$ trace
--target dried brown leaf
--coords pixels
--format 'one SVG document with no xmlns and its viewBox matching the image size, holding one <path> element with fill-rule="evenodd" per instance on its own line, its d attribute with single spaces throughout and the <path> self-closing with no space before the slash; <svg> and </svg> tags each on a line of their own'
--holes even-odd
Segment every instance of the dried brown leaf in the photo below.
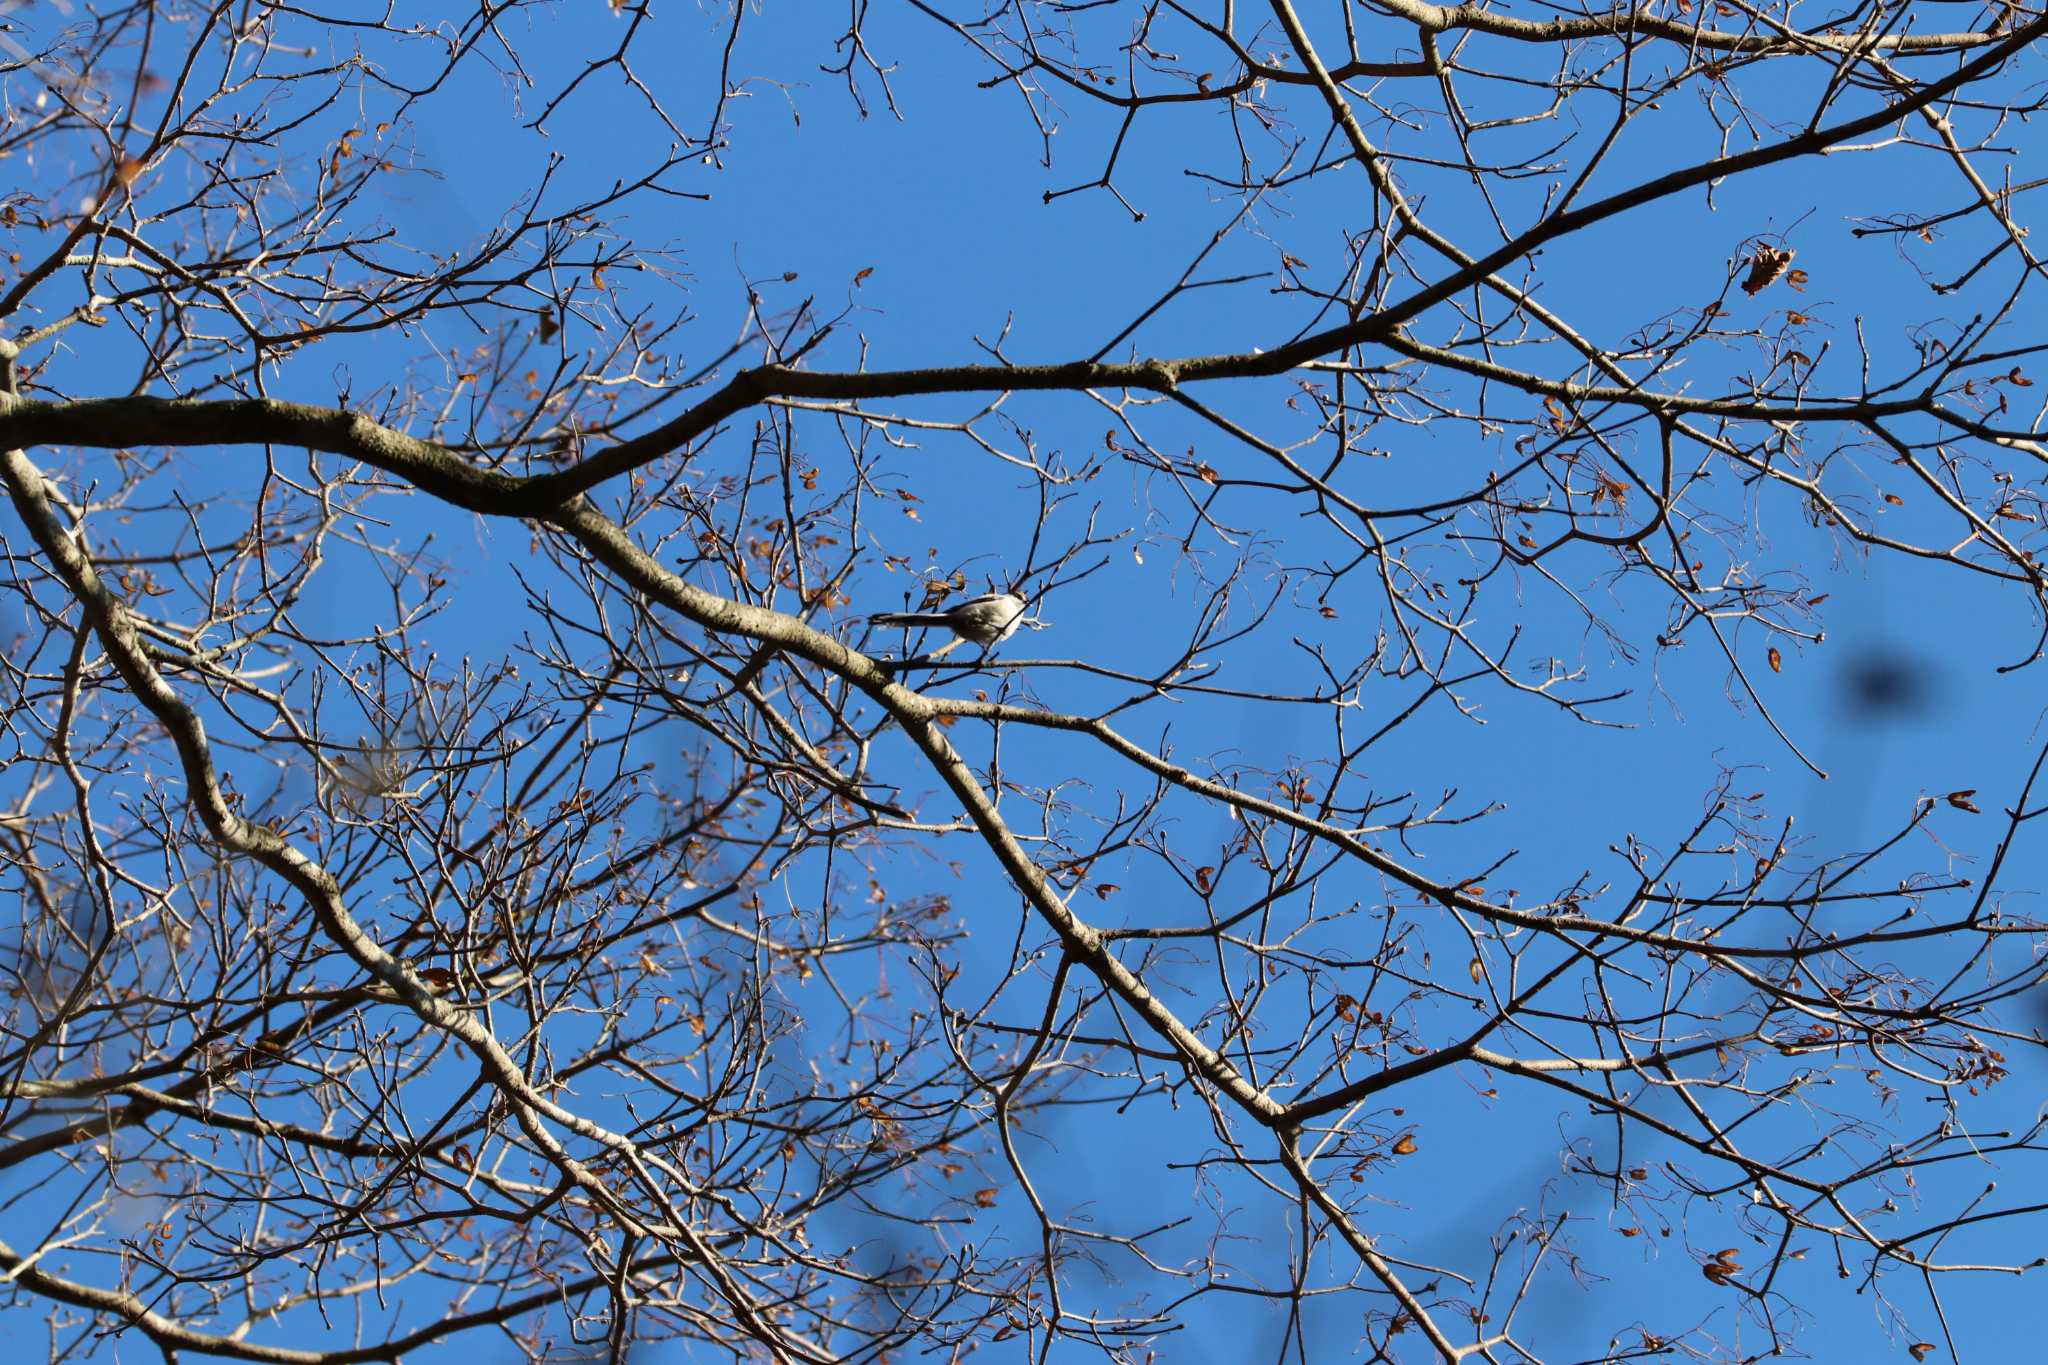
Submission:
<svg viewBox="0 0 2048 1365">
<path fill-rule="evenodd" d="M 1740 286 L 1745 294 L 1754 296 L 1777 281 L 1785 272 L 1795 253 L 1789 249 L 1781 250 L 1760 244 L 1750 259 L 1750 268 Z"/>
</svg>

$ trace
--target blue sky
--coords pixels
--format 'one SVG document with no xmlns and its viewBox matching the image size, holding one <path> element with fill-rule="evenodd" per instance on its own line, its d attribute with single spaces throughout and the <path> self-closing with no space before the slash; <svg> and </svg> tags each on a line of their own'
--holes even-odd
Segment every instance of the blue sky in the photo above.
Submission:
<svg viewBox="0 0 2048 1365">
<path fill-rule="evenodd" d="M 1166 287 L 1235 208 L 1183 173 L 1190 162 L 1220 169 L 1219 120 L 1212 111 L 1141 119 L 1122 149 L 1116 184 L 1145 221 L 1099 190 L 1043 202 L 1044 193 L 1093 178 L 1115 129 L 1081 109 L 1060 126 L 1050 169 L 1012 91 L 975 89 L 976 68 L 956 38 L 906 8 L 871 13 L 867 40 L 887 60 L 901 117 L 851 118 L 847 95 L 818 71 L 819 31 L 770 12 L 744 32 L 741 51 L 791 87 L 758 87 L 731 106 L 733 152 L 700 182 L 711 202 L 658 208 L 636 231 L 673 235 L 687 264 L 701 333 L 713 342 L 733 332 L 742 279 L 763 282 L 772 306 L 814 296 L 825 313 L 844 305 L 873 368 L 972 360 L 1006 326 L 1011 359 L 1051 361 L 1094 350 Z M 1787 500 L 1764 497 L 1755 511 L 1773 557 L 1829 596 L 1825 645 L 1790 652 L 1781 676 L 1751 665 L 1782 725 L 1832 777 L 1824 784 L 1791 758 L 1698 644 L 1651 662 L 1622 662 L 1536 596 L 1492 611 L 1527 610 L 1551 647 L 1630 696 L 1603 713 L 1631 728 L 1593 729 L 1526 701 L 1479 694 L 1480 725 L 1439 710 L 1394 739 L 1377 766 L 1391 785 L 1505 802 L 1491 829 L 1533 883 L 1578 868 L 1616 870 L 1608 849 L 1631 832 L 1658 843 L 1694 817 L 1722 766 L 1831 854 L 1891 831 L 1923 794 L 1977 787 L 1989 809 L 2018 789 L 2038 740 L 2038 672 L 1994 673 L 2024 650 L 2035 622 L 2021 595 L 1985 593 L 1953 571 L 1849 553 L 1837 563 Z M 1422 1263 L 1466 1264 L 1506 1211 L 1565 1213 L 1594 1286 L 1546 1293 L 1527 1309 L 1553 1360 L 1597 1356 L 1626 1305 L 1665 1327 L 1703 1321 L 1734 1351 L 1758 1340 L 1675 1240 L 1625 1237 L 1597 1192 L 1558 1178 L 1558 1138 L 1599 1142 L 1599 1127 L 1540 1096 L 1483 1101 L 1463 1075 L 1402 1097 L 1424 1140 L 1381 1197 L 1403 1253 Z M 1912 157 L 1845 156 L 1662 203 L 1545 252 L 1543 297 L 1595 337 L 1610 338 L 1721 289 L 1738 246 L 1756 232 L 1789 231 L 1812 283 L 1741 306 L 1806 310 L 1839 346 L 1858 317 L 1894 358 L 1904 328 L 1943 312 L 1889 241 L 1851 239 L 1851 219 L 1897 206 L 1897 178 Z M 1142 565 L 1120 545 L 1103 576 L 1042 606 L 1053 630 L 1010 647 L 1141 671 L 1173 649 L 1194 576 L 1169 551 L 1175 528 L 1141 541 Z M 1084 1118 L 1045 1139 L 1035 1162 L 1050 1199 L 1113 1216 L 1190 1200 L 1189 1177 L 1158 1170 L 1162 1158 L 1186 1159 L 1188 1115 L 1153 1114 L 1098 1133 Z M 1024 548 L 1008 472 L 934 440 L 903 465 L 923 512 L 888 547 L 999 579 Z M 1824 1361 L 1890 1358 L 1933 1333 L 1925 1300 L 1907 1292 L 1911 1330 L 1889 1320 L 1815 1248 L 1786 1292 L 1813 1316 L 1803 1346 Z M 1321 265 L 1358 223 L 1361 177 L 1336 174 L 1274 202 L 1219 252 L 1212 273 L 1272 268 L 1279 246 Z M 1290 317 L 1256 286 L 1184 298 L 1138 334 L 1137 353 L 1194 354 L 1284 338 Z M 1307 722 L 1183 706 L 1171 717 L 1176 750 L 1272 766 Z M 1193 1312 L 1190 1330 L 1161 1344 L 1169 1360 L 1261 1359 L 1282 1349 L 1280 1315 L 1227 1297 Z M 1985 1359 L 2024 1350 L 2018 1283 L 1990 1274 L 1944 1284 L 1958 1338 Z M 1388 476 L 1421 488 L 1464 483 L 1501 456 L 1460 430 L 1441 439 L 1425 428 L 1389 437 L 1441 464 L 1422 473 L 1405 460 Z M 1103 415 L 1082 399 L 1012 400 L 1043 448 L 1079 458 L 1102 447 Z M 1905 856 L 1934 871 L 1985 860 L 2000 822 L 1948 815 Z M 1856 719 L 1844 699 L 1873 655 L 1925 687 L 1912 713 Z M 1271 1273 L 1290 1230 L 1284 1208 L 1248 1202 L 1230 1225 L 1243 1275 Z M 1662 171 L 1671 142 L 1648 130 L 1630 134 L 1599 182 L 1610 188 Z M 1311 1358 L 1348 1356 L 1356 1305 L 1323 1300 L 1308 1335 Z M 587 100 L 553 141 L 576 147 L 633 113 L 630 97 Z M 490 125 L 434 129 L 428 149 L 450 159 L 499 157 Z M 1993 1126 L 2032 1114 L 2045 1072 L 2020 1055 Z M 2016 1222 L 1990 1225 L 1973 1249 L 1985 1259 L 2031 1259 L 2037 1234 Z M 2011 1203 L 2030 1203 L 2042 1177 L 2022 1162 L 1959 1180 L 1999 1179 Z M 1455 187 L 1434 186 L 1448 229 L 1483 237 Z M 1655 624 L 1654 603 L 1616 601 L 1617 623 L 1639 643 Z M 2040 885 L 2040 851 L 2024 847 L 2004 883 L 2016 892 Z M 1364 594 L 1340 605 L 1333 641 L 1376 620 Z M 1047 760 L 1108 784 L 1118 779 L 1070 744 Z M 1283 511 L 1259 526 L 1285 561 L 1294 529 Z M 1135 917 L 1173 923 L 1184 910 L 1165 891 Z M 1102 499 L 1114 509 L 1143 495 L 1112 470 Z M 959 852 L 954 895 L 971 895 L 981 863 Z M 982 947 L 999 964 L 1012 930 L 1001 916 Z M 1712 1215 L 1693 1214 L 1695 1247 L 1718 1248 Z M 1271 411 L 1241 389 L 1215 401 L 1228 411 Z M 1053 678 L 1036 689 L 1055 703 L 1089 691 Z M 1699 111 L 1676 107 L 1662 125 L 1699 132 Z M 895 606 L 895 584 L 869 577 L 875 607 Z M 1258 664 L 1236 658 L 1233 679 L 1259 678 Z M 1193 816 L 1187 838 L 1217 837 Z"/>
<path fill-rule="evenodd" d="M 1798 576 L 1826 602 L 1824 644 L 1783 644 L 1782 671 L 1766 668 L 1761 634 L 1733 637 L 1779 726 L 1830 777 L 1822 782 L 1775 736 L 1703 640 L 1658 653 L 1663 604 L 1586 552 L 1560 564 L 1634 650 L 1617 649 L 1539 581 L 1497 585 L 1475 613 L 1490 641 L 1522 627 L 1517 662 L 1552 656 L 1586 670 L 1588 692 L 1625 691 L 1595 727 L 1502 688 L 1473 687 L 1468 714 L 1434 703 L 1374 749 L 1365 766 L 1372 789 L 1502 808 L 1467 831 L 1430 840 L 1422 865 L 1440 875 L 1517 852 L 1497 882 L 1536 898 L 1586 872 L 1595 882 L 1627 875 L 1614 849 L 1633 837 L 1668 848 L 1721 777 L 1829 856 L 1886 836 L 1925 795 L 1976 788 L 1984 815 L 1945 810 L 1892 857 L 1898 872 L 1979 874 L 2042 738 L 2040 669 L 1996 672 L 2029 651 L 2039 618 L 2024 596 L 1941 566 L 1839 550 L 1788 498 L 1727 482 L 1716 506 L 1752 522 L 1757 570 Z M 677 348 L 683 368 L 709 360 L 740 334 L 751 287 L 769 316 L 845 314 L 815 359 L 820 368 L 896 368 L 979 360 L 998 335 L 1012 361 L 1054 361 L 1092 353 L 1161 294 L 1238 206 L 1186 170 L 1227 170 L 1229 132 L 1208 106 L 1140 118 L 1119 153 L 1116 198 L 1099 190 L 1045 197 L 1098 175 L 1116 125 L 1078 104 L 1062 115 L 1050 165 L 1014 90 L 976 88 L 988 72 L 957 38 L 908 5 L 874 6 L 865 39 L 889 71 L 895 118 L 871 72 L 860 80 L 867 118 L 825 63 L 842 20 L 771 5 L 742 24 L 734 70 L 759 75 L 726 104 L 728 150 L 672 177 L 692 198 L 635 197 L 613 225 L 674 268 L 619 285 L 622 298 L 688 320 Z M 1664 1196 L 1623 1211 L 1560 1166 L 1566 1145 L 1603 1159 L 1613 1131 L 1572 1104 L 1458 1069 L 1396 1096 L 1370 1119 L 1419 1140 L 1370 1193 L 1388 1251 L 1424 1265 L 1479 1266 L 1505 1215 L 1558 1219 L 1586 1284 L 1553 1270 L 1521 1318 L 1546 1360 L 1599 1359 L 1615 1327 L 1704 1325 L 1732 1357 L 1760 1349 L 1756 1325 L 1698 1269 L 1701 1252 L 1751 1242 L 1736 1212 Z M 1908 330 L 1978 302 L 1937 299 L 1890 238 L 1853 238 L 1858 217 L 1900 207 L 1908 177 L 1929 178 L 1902 206 L 1959 201 L 1934 158 L 1905 149 L 1823 159 L 1663 201 L 1546 249 L 1535 267 L 1543 300 L 1603 344 L 1723 290 L 1735 255 L 1758 233 L 1784 233 L 1810 280 L 1731 304 L 1746 318 L 1804 312 L 1829 384 L 1853 384 L 1850 344 L 1860 323 L 1881 369 L 1906 354 Z M 1110 458 L 1055 518 L 1049 534 L 1076 537 L 1092 511 L 1110 538 L 1100 573 L 1038 604 L 1049 629 L 1010 642 L 1005 658 L 1078 659 L 1142 675 L 1176 653 L 1212 579 L 1242 558 L 1246 602 L 1278 593 L 1289 611 L 1220 661 L 1239 687 L 1312 688 L 1304 646 L 1356 651 L 1389 622 L 1364 574 L 1341 582 L 1319 616 L 1307 567 L 1341 549 L 1286 500 L 1247 494 L 1230 505 L 1238 543 L 1196 531 L 1156 481 Z M 608 75 L 589 82 L 538 135 L 519 126 L 583 59 L 615 42 L 621 21 L 596 6 L 516 12 L 505 20 L 542 97 L 479 63 L 397 131 L 435 173 L 404 178 L 378 204 L 409 247 L 433 254 L 472 245 L 559 156 L 550 204 L 557 207 L 658 156 L 669 137 L 639 96 Z M 1049 1207 L 1122 1230 L 1194 1212 L 1166 1259 L 1217 1257 L 1236 1282 L 1284 1278 L 1293 1213 L 1243 1182 L 1187 1169 L 1216 1153 L 1203 1113 L 1152 1089 L 1120 1115 L 1080 1109 L 1027 1136 L 1024 1156 Z M 874 514 L 865 568 L 834 628 L 900 605 L 911 580 L 877 567 L 891 553 L 917 570 L 1007 581 L 1029 551 L 1035 502 L 1014 469 L 936 433 L 884 467 L 918 501 Z M 398 530 L 432 537 L 458 573 L 457 609 L 434 624 L 442 653 L 487 658 L 512 652 L 531 622 L 490 607 L 516 597 L 511 570 L 534 571 L 525 530 L 413 506 Z M 1276 772 L 1328 743 L 1324 712 L 1199 700 L 1134 709 L 1120 724 L 1192 767 Z M 1902 1359 L 1906 1342 L 1939 1340 L 1926 1297 L 1895 1273 L 1899 1323 L 1815 1241 L 1779 1287 L 1812 1318 L 1800 1345 L 1819 1360 Z M 1267 199 L 1214 254 L 1207 275 L 1277 271 L 1283 250 L 1328 273 L 1365 219 L 1364 177 L 1351 167 Z M 889 864 L 891 892 L 971 902 L 961 990 L 992 990 L 1009 961 L 1020 912 L 983 849 L 957 836 Z M 1180 298 L 1123 348 L 1168 357 L 1280 344 L 1307 320 L 1305 306 L 1257 281 Z M 1448 424 L 1388 427 L 1383 472 L 1354 485 L 1370 502 L 1397 505 L 1471 487 L 1512 458 L 1512 438 Z M 708 120 L 727 17 L 682 6 L 662 13 L 634 65 L 685 128 Z M 1263 1301 L 1219 1292 L 1192 1305 L 1162 1360 L 1282 1359 L 1287 1324 Z M 2025 1357 L 2029 1282 L 1988 1273 L 1942 1283 L 1951 1326 L 1974 1360 Z M 1064 791 L 1081 819 L 1106 813 L 1130 771 L 1070 739 L 1023 735 L 1005 742 L 1019 781 Z M 1704 152 L 1709 111 L 1687 92 L 1625 135 L 1594 186 L 1609 192 Z M 1016 396 L 1005 408 L 1042 453 L 1079 465 L 1104 456 L 1111 416 L 1087 397 Z M 1096 869 L 1124 889 L 1090 908 L 1101 923 L 1185 924 L 1199 905 L 1152 863 Z M 366 392 L 395 374 L 389 339 L 293 363 L 272 391 L 327 402 L 343 380 Z M 1919 1193 L 1935 1211 L 1995 1179 L 1994 1206 L 2047 1202 L 2039 1161 L 2022 1157 L 1931 1171 Z M 1266 434 L 1304 428 L 1287 377 L 1205 390 L 1203 401 Z M 2048 1068 L 2011 1049 L 2012 1076 L 1967 1111 L 1978 1132 L 2023 1125 L 2036 1114 Z M 1140 420 L 1161 449 L 1195 448 L 1225 473 L 1251 475 L 1259 457 L 1182 414 L 1148 409 Z M 1415 170 L 1427 216 L 1459 241 L 1491 245 L 1481 206 L 1456 176 Z M 1299 1341 L 1310 1360 L 1350 1358 L 1359 1334 L 1359 1295 L 1316 1299 Z M 1064 710 L 1098 708 L 1129 690 L 1054 669 L 1022 669 L 1004 685 Z M 1338 868 L 1319 890 L 1369 942 L 1387 893 L 1375 878 Z M 2039 1223 L 1994 1220 L 1957 1238 L 1980 1262 L 2032 1260 Z M 1191 1017 L 1214 1004 L 1214 974 L 1194 960 L 1165 960 L 1149 978 Z M 1873 719 L 1851 705 L 1857 679 L 1879 665 L 1912 682 L 1914 705 Z M 1220 845 L 1233 835 L 1223 816 L 1190 803 L 1171 812 L 1175 849 Z M 906 747 L 883 745 L 883 762 L 934 819 L 952 813 Z M 427 373 L 480 338 L 443 313 L 411 360 Z M 1797 119 L 1804 86 L 1756 75 L 1751 118 Z M 2001 883 L 2022 911 L 2048 871 L 2039 846 L 2021 845 Z M 1463 981 L 1461 936 L 1424 912 L 1416 944 Z M 1030 970 L 998 1016 L 1033 1024 L 1051 959 Z M 1983 243 L 1966 230 L 1923 249 L 1937 271 L 1973 260 Z M 1917 1132 L 1926 1117 L 1843 1096 L 1844 1112 Z M 1024 1245 L 1036 1235 L 991 1162 L 1006 1201 L 986 1215 Z M 350 621 L 359 584 L 335 574 L 313 605 Z M 959 418 L 978 399 L 886 403 L 906 415 Z M 1131 1287 L 1116 1267 L 1075 1287 L 1113 1307 Z M 1316 148 L 1318 109 L 1297 90 L 1279 106 Z M 1375 724 L 1407 699 L 1395 685 L 1368 689 L 1362 724 Z M 335 128 L 383 119 L 391 97 L 371 88 Z M 1745 341 L 1701 371 L 1702 388 L 1755 361 Z M 22 1346 L 42 1339 L 38 1313 L 22 1305 L 0 1327 Z M 1371 130 L 1396 152 L 1443 144 L 1375 121 Z M 1555 176 L 1513 186 L 1505 211 L 1526 214 Z M 2016 174 L 2040 162 L 2039 131 L 2017 127 Z M 1883 515 L 1922 535 L 1932 514 L 1911 499 Z M 1554 139 L 1548 126 L 1503 137 L 1502 156 Z M 1634 1138 L 1632 1165 L 1678 1158 L 1654 1139 Z M 1868 452 L 1860 458 L 1879 508 L 1890 472 Z M 1287 157 L 1285 131 L 1256 149 L 1263 173 Z M 1356 1268 L 1326 1250 L 1313 1270 L 1339 1282 Z M 1449 1039 L 1462 1021 L 1437 1003 L 1427 1024 Z M 2039 340 L 2039 318 L 2019 316 L 2012 344 Z M 1120 8 L 1075 23 L 1129 26 Z M 806 436 L 829 452 L 833 433 L 817 420 Z M 738 424 L 716 461 L 744 447 Z M 2043 74 L 2030 53 L 2014 81 Z"/>
</svg>

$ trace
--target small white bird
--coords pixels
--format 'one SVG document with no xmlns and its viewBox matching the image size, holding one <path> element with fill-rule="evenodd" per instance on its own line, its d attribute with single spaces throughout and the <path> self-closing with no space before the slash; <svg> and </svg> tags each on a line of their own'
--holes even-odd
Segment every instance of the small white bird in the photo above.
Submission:
<svg viewBox="0 0 2048 1365">
<path fill-rule="evenodd" d="M 982 595 L 961 601 L 943 611 L 879 613 L 869 618 L 876 626 L 943 627 L 951 630 L 958 638 L 929 657 L 939 658 L 963 642 L 973 642 L 985 650 L 1006 639 L 1025 623 L 1026 603 L 1014 593 L 1003 592 Z"/>
</svg>

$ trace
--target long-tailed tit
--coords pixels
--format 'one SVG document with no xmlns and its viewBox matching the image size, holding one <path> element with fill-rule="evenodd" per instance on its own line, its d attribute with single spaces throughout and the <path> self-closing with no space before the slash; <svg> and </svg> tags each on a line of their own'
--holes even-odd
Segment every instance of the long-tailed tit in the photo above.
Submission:
<svg viewBox="0 0 2048 1365">
<path fill-rule="evenodd" d="M 930 657 L 939 658 L 963 642 L 972 642 L 986 650 L 1006 639 L 1025 623 L 1036 625 L 1025 617 L 1026 603 L 1014 593 L 1003 592 L 982 595 L 960 601 L 944 611 L 879 613 L 869 618 L 876 626 L 945 627 L 959 637 Z"/>
</svg>

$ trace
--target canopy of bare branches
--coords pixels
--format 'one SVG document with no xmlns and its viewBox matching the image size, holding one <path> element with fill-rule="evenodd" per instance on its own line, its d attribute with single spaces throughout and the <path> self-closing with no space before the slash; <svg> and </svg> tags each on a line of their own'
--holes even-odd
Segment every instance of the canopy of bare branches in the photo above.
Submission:
<svg viewBox="0 0 2048 1365">
<path fill-rule="evenodd" d="M 1987 1303 L 2022 1318 L 2045 1138 L 2018 1084 L 2043 957 L 2031 751 L 1976 786 L 1895 774 L 1883 832 L 1829 847 L 1772 802 L 1832 764 L 1790 682 L 1825 653 L 1831 598 L 1887 562 L 1937 594 L 2022 687 L 2048 675 L 2044 267 L 2028 216 L 2048 198 L 2041 0 L 1642 0 L 1561 8 L 1531 0 L 884 0 L 730 7 L 523 0 L 445 7 L 0 4 L 0 1255 L 8 1337 L 68 1358 L 360 1361 L 1183 1359 L 1380 1360 L 1745 1359 L 1815 1347 L 1847 1314 L 1902 1356 L 1967 1354 Z M 868 619 L 1007 590 L 1032 614 L 989 649 Z M 1714 762 L 1675 759 L 1685 726 L 1705 727 Z"/>
</svg>

